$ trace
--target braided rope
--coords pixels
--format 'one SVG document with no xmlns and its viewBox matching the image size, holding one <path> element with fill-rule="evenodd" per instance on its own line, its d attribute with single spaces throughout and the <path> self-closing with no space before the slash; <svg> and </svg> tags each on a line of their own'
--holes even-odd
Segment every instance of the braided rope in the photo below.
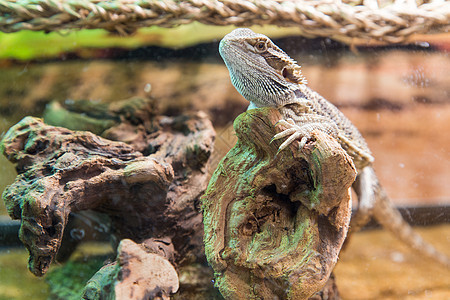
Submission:
<svg viewBox="0 0 450 300">
<path fill-rule="evenodd" d="M 246 26 L 271 24 L 281 26 L 292 26 L 299 27 L 305 35 L 382 40 L 386 42 L 401 42 L 413 34 L 424 34 L 449 31 L 450 27 L 450 0 L 430 0 L 426 1 L 406 0 L 335 0 L 315 0 L 293 1 L 271 0 L 186 0 L 182 1 L 168 0 L 163 1 L 151 0 L 147 1 L 117 0 L 108 1 L 92 0 L 19 0 L 8 1 L 0 0 L 0 32 L 14 32 L 22 30 L 45 31 L 56 31 L 66 29 L 89 29 L 100 28 L 125 34 L 133 32 L 139 28 L 154 25 L 165 27 L 172 27 L 197 21 L 205 24 Z M 383 3 L 380 8 L 378 3 Z"/>
</svg>

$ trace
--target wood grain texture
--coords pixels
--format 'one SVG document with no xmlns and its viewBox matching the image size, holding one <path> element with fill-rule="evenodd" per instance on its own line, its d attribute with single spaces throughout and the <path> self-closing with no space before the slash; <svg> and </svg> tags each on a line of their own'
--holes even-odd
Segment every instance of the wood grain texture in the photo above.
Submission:
<svg viewBox="0 0 450 300">
<path fill-rule="evenodd" d="M 349 189 L 356 173 L 352 160 L 333 138 L 322 132 L 314 131 L 313 137 L 302 150 L 298 150 L 298 142 L 294 142 L 288 150 L 276 154 L 280 142 L 269 143 L 272 137 L 282 129 L 274 126 L 282 117 L 279 111 L 273 108 L 261 108 L 241 114 L 234 122 L 238 142 L 220 163 L 211 180 L 203 200 L 206 255 L 216 274 L 216 283 L 225 299 L 261 298 L 268 299 L 306 299 L 322 289 L 327 282 L 347 233 L 351 212 Z"/>
<path fill-rule="evenodd" d="M 0 150 L 11 162 L 15 163 L 18 174 L 14 183 L 8 186 L 3 196 L 9 213 L 12 218 L 21 220 L 20 238 L 30 253 L 29 268 L 32 273 L 39 276 L 45 274 L 60 248 L 63 235 L 70 213 L 90 210 L 106 214 L 111 221 L 111 231 L 118 240 L 129 239 L 133 253 L 137 252 L 151 260 L 166 261 L 176 267 L 203 258 L 201 215 L 198 208 L 198 199 L 206 187 L 208 162 L 212 150 L 215 133 L 206 115 L 200 112 L 171 117 L 157 115 L 150 100 L 132 99 L 104 106 L 89 106 L 93 103 L 77 103 L 85 107 L 67 109 L 61 122 L 77 121 L 71 124 L 83 128 L 82 117 L 111 121 L 107 127 L 100 126 L 98 132 L 102 137 L 88 131 L 73 131 L 65 128 L 48 125 L 36 118 L 26 117 L 8 131 L 1 141 Z M 155 282 L 158 272 L 149 268 L 144 281 Z M 127 266 L 131 277 L 141 274 L 141 269 Z M 137 251 L 142 246 L 152 257 Z M 120 277 L 108 277 L 122 282 Z M 177 290 L 174 285 L 167 293 Z M 119 263 L 126 260 L 122 257 L 118 257 Z"/>
</svg>

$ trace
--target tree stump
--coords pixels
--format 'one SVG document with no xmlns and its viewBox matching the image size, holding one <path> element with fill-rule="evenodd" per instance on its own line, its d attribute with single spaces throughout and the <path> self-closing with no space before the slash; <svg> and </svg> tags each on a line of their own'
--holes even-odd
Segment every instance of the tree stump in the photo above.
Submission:
<svg viewBox="0 0 450 300">
<path fill-rule="evenodd" d="M 71 126 L 85 128 L 87 124 L 82 121 L 88 118 L 101 120 L 90 124 L 98 125 L 96 131 L 104 137 L 85 131 L 76 131 L 44 124 L 39 118 L 27 117 L 11 128 L 0 142 L 0 150 L 11 162 L 16 163 L 18 175 L 14 183 L 7 187 L 2 195 L 11 218 L 22 220 L 19 235 L 29 252 L 29 270 L 38 277 L 45 274 L 59 249 L 70 212 L 90 210 L 106 214 L 110 220 L 113 234 L 120 240 L 125 239 L 119 251 L 118 263 L 123 271 L 119 277 L 108 272 L 107 278 L 119 282 L 118 286 L 127 286 L 123 281 L 138 276 L 149 276 L 142 280 L 141 291 L 134 290 L 134 296 L 153 294 L 148 288 L 151 281 L 157 285 L 162 279 L 172 287 L 163 290 L 163 295 L 176 291 L 173 274 L 167 264 L 179 265 L 203 259 L 203 241 L 202 218 L 199 206 L 199 198 L 207 184 L 207 169 L 215 134 L 211 123 L 204 113 L 198 112 L 175 117 L 159 116 L 154 112 L 152 102 L 144 99 L 133 99 L 104 106 L 66 111 L 65 118 L 56 122 L 75 120 Z M 126 258 L 126 253 L 140 257 L 148 263 L 141 266 Z M 131 299 L 126 287 L 121 290 L 122 299 Z M 162 266 L 171 272 L 160 272 Z M 161 274 L 169 274 L 163 279 Z"/>
<path fill-rule="evenodd" d="M 313 295 L 326 285 L 337 259 L 348 230 L 351 214 L 350 188 L 356 176 L 356 171 L 352 161 L 336 140 L 321 131 L 313 131 L 311 140 L 300 150 L 298 142 L 291 144 L 289 148 L 276 154 L 281 141 L 270 142 L 273 136 L 284 128 L 274 125 L 283 117 L 276 108 L 263 108 L 248 111 L 239 116 L 234 123 L 238 141 L 220 163 L 209 183 L 203 202 L 205 248 L 208 261 L 215 271 L 215 284 L 226 299 L 307 299 L 312 296 L 316 299 L 337 299 L 337 290 L 332 288 L 333 284 L 328 285 L 324 293 Z"/>
</svg>

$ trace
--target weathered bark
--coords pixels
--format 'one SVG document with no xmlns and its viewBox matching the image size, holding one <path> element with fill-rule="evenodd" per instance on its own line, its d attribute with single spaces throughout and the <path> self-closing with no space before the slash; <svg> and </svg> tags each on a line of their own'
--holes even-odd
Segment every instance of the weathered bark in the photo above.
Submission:
<svg viewBox="0 0 450 300">
<path fill-rule="evenodd" d="M 311 140 L 299 151 L 297 142 L 278 154 L 279 141 L 270 143 L 271 138 L 281 129 L 274 126 L 282 117 L 276 108 L 263 108 L 249 111 L 236 118 L 234 125 L 238 139 L 237 144 L 220 163 L 211 180 L 203 200 L 205 240 L 206 255 L 216 274 L 216 284 L 226 299 L 306 299 L 322 289 L 330 276 L 347 233 L 351 214 L 350 187 L 357 174 L 351 159 L 335 140 L 323 132 L 313 131 Z"/>
<path fill-rule="evenodd" d="M 18 175 L 15 182 L 6 189 L 3 195 L 10 216 L 15 219 L 21 219 L 20 238 L 30 253 L 29 268 L 37 276 L 44 275 L 59 249 L 70 212 L 91 210 L 109 215 L 112 226 L 112 231 L 118 239 L 130 239 L 149 248 L 149 238 L 165 245 L 167 253 L 155 253 L 176 266 L 202 257 L 202 220 L 197 201 L 206 186 L 208 161 L 213 147 L 214 131 L 210 122 L 202 112 L 176 117 L 157 116 L 152 110 L 151 102 L 141 99 L 133 99 L 129 101 L 116 103 L 101 109 L 90 109 L 89 114 L 79 110 L 78 114 L 112 121 L 96 132 L 115 141 L 108 140 L 89 132 L 73 131 L 63 128 L 46 125 L 40 119 L 27 117 L 11 128 L 1 141 L 0 150 L 10 161 L 17 164 Z M 85 125 L 75 122 L 75 127 Z"/>
<path fill-rule="evenodd" d="M 170 299 L 169 295 L 176 292 L 179 287 L 179 282 L 177 272 L 169 260 L 170 252 L 163 253 L 151 248 L 157 241 L 147 241 L 139 245 L 128 239 L 124 239 L 119 243 L 117 259 L 114 263 L 107 265 L 102 268 L 90 279 L 85 288 L 82 295 L 82 299 L 115 299 L 119 300 L 138 299 Z"/>
</svg>

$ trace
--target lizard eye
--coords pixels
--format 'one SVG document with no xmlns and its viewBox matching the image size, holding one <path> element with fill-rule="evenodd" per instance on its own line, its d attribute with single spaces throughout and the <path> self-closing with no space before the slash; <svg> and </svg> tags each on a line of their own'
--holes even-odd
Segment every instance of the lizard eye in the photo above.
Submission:
<svg viewBox="0 0 450 300">
<path fill-rule="evenodd" d="M 262 52 L 266 50 L 267 50 L 267 46 L 266 42 L 262 41 L 260 41 L 255 44 L 255 48 L 258 52 Z"/>
</svg>

